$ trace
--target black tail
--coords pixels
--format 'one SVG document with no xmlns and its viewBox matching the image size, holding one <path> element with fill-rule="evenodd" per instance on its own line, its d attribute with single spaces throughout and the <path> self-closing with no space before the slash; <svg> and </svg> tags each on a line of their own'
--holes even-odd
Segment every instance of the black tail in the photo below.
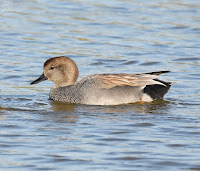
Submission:
<svg viewBox="0 0 200 171">
<path fill-rule="evenodd" d="M 155 71 L 157 72 L 153 72 L 145 73 L 146 74 L 155 75 L 159 75 L 165 73 L 172 72 L 170 71 Z"/>
<path fill-rule="evenodd" d="M 154 79 L 154 80 L 159 82 L 165 85 L 156 84 L 150 85 L 148 85 L 146 86 L 143 91 L 144 91 L 144 93 L 148 94 L 153 100 L 160 99 L 162 99 L 166 93 L 167 93 L 171 86 L 171 82 L 168 82 L 162 81 L 158 79 Z"/>
</svg>

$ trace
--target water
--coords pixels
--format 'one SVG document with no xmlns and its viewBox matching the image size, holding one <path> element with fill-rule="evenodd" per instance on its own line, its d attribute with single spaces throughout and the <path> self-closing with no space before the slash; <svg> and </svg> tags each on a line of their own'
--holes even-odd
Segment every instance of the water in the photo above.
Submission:
<svg viewBox="0 0 200 171">
<path fill-rule="evenodd" d="M 0 15 L 1 26 L 0 31 L 1 40 L 0 45 L 0 128 L 0 170 L 100 170 L 126 171 L 131 170 L 200 170 L 200 112 L 199 108 L 200 102 L 200 56 L 200 2 L 196 0 L 154 1 L 124 0 L 98 1 L 58 0 L 52 1 L 46 0 L 42 1 L 38 0 L 22 1 L 1 0 Z M 79 79 L 91 74 L 100 73 L 129 73 L 148 72 L 162 70 L 169 70 L 173 71 L 160 77 L 163 79 L 177 82 L 171 88 L 164 101 L 159 101 L 149 104 L 139 104 L 112 106 L 100 106 L 72 105 L 49 101 L 48 92 L 53 84 L 47 81 L 30 87 L 30 82 L 36 79 L 42 72 L 43 63 L 49 58 L 62 55 L 70 56 L 77 64 L 80 72 Z"/>
</svg>

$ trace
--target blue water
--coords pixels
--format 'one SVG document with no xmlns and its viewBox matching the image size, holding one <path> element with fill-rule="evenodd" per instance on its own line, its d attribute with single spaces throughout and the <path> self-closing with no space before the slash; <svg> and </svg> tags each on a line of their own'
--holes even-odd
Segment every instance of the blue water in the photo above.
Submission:
<svg viewBox="0 0 200 171">
<path fill-rule="evenodd" d="M 200 56 L 200 2 L 196 0 L 174 1 L 169 0 L 163 1 L 159 0 L 151 1 L 122 0 L 100 1 L 57 0 L 53 1 L 43 0 L 16 1 L 12 0 L 1 0 L 0 13 L 0 35 L 1 39 L 0 44 L 0 151 L 0 170 L 70 170 L 74 171 L 85 170 L 111 170 L 115 171 L 150 170 L 200 170 L 200 107 Z M 53 84 L 47 81 L 39 84 L 30 86 L 30 82 L 36 79 L 42 72 L 43 63 L 49 58 L 63 55 L 70 57 L 77 63 L 80 72 L 79 79 L 91 74 L 102 73 L 136 73 L 163 70 L 173 71 L 160 77 L 164 80 L 176 82 L 171 88 L 164 100 L 148 104 L 137 104 L 113 106 L 101 106 L 71 105 L 48 100 L 48 93 Z"/>
</svg>

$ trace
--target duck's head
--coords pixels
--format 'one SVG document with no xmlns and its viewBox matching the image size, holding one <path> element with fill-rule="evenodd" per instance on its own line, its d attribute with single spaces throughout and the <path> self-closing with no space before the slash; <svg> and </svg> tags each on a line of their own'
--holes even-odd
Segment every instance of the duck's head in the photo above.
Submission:
<svg viewBox="0 0 200 171">
<path fill-rule="evenodd" d="M 43 70 L 44 70 L 43 74 L 37 79 L 30 84 L 36 84 L 42 81 L 49 80 L 55 83 L 54 88 L 67 86 L 72 85 L 74 84 L 78 77 L 78 69 L 74 61 L 71 59 L 67 57 L 62 56 L 60 57 L 55 57 L 47 60 L 44 64 Z"/>
</svg>

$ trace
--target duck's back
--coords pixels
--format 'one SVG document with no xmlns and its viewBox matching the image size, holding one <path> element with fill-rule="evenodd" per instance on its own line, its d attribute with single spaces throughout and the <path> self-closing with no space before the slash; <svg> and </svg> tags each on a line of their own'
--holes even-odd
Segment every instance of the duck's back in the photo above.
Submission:
<svg viewBox="0 0 200 171">
<path fill-rule="evenodd" d="M 129 103 L 133 103 L 139 101 L 146 101 L 150 102 L 151 101 L 158 98 L 162 98 L 168 90 L 171 83 L 165 84 L 166 82 L 161 81 L 157 79 L 157 75 L 143 74 L 98 74 L 96 75 L 92 75 L 84 78 L 74 85 L 63 87 L 56 88 L 52 88 L 50 92 L 50 98 L 53 100 L 66 102 L 73 103 L 77 103 L 95 105 L 115 105 Z M 159 88 L 159 91 L 156 90 Z"/>
</svg>

